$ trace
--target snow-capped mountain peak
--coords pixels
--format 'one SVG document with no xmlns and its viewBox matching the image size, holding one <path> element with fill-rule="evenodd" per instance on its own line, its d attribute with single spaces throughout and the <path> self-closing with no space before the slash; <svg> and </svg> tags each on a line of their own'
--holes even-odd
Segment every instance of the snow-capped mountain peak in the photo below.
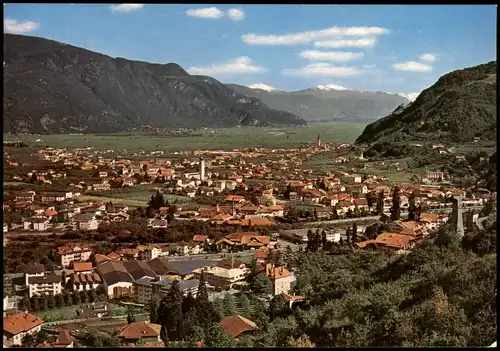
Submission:
<svg viewBox="0 0 500 351">
<path fill-rule="evenodd" d="M 410 93 L 398 93 L 398 95 L 406 98 L 410 101 L 412 102 L 421 94 L 417 92 L 412 92 Z"/>
<path fill-rule="evenodd" d="M 248 88 L 255 89 L 263 90 L 268 92 L 275 91 L 276 89 L 270 86 L 266 85 L 262 83 L 255 83 L 257 84 L 252 84 L 248 86 Z"/>
<path fill-rule="evenodd" d="M 351 90 L 340 85 L 329 84 L 327 85 L 318 85 L 314 88 L 320 90 L 332 91 L 333 90 L 340 91 Z"/>
</svg>

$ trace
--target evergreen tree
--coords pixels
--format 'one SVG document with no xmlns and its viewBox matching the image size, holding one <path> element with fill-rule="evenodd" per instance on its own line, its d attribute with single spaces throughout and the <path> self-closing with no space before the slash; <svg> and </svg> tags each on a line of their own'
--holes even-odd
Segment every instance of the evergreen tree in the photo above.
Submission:
<svg viewBox="0 0 500 351">
<path fill-rule="evenodd" d="M 225 331 L 219 323 L 213 323 L 206 329 L 205 338 L 205 346 L 213 348 L 227 348 L 234 347 L 236 343 L 234 339 L 229 335 Z"/>
<path fill-rule="evenodd" d="M 321 245 L 323 250 L 326 250 L 328 245 L 327 237 L 326 232 L 324 229 L 321 234 L 321 240 L 322 244 Z"/>
<path fill-rule="evenodd" d="M 154 295 L 150 302 L 149 306 L 150 310 L 150 323 L 158 324 L 159 322 L 159 317 L 158 313 L 159 307 L 159 301 L 157 297 L 155 296 Z"/>
<path fill-rule="evenodd" d="M 69 306 L 73 305 L 73 301 L 72 294 L 66 291 L 63 293 L 64 303 L 65 301 L 65 306 Z"/>
<path fill-rule="evenodd" d="M 284 298 L 283 294 L 281 294 L 274 296 L 271 300 L 269 306 L 269 312 L 270 320 L 272 321 L 277 318 L 279 317 L 283 317 L 286 312 L 288 308 L 286 301 Z"/>
<path fill-rule="evenodd" d="M 179 340 L 184 337 L 183 330 L 183 315 L 182 308 L 183 298 L 182 294 L 178 280 L 174 280 L 169 290 L 169 295 L 171 306 L 171 314 L 169 326 L 169 333 L 171 330 L 172 335 L 175 340 Z"/>
<path fill-rule="evenodd" d="M 184 296 L 184 298 L 182 304 L 182 310 L 184 314 L 189 312 L 189 311 L 197 309 L 196 308 L 196 300 L 193 296 L 190 290 L 185 298 Z"/>
<path fill-rule="evenodd" d="M 350 245 L 352 241 L 351 234 L 351 228 L 349 228 L 351 227 L 347 228 L 346 233 L 346 242 L 349 246 Z"/>
<path fill-rule="evenodd" d="M 473 233 L 475 228 L 474 225 L 474 212 L 473 210 L 469 210 L 466 217 L 466 232 L 471 233 Z"/>
<path fill-rule="evenodd" d="M 358 234 L 357 236 L 358 231 L 357 228 L 357 224 L 358 223 L 354 222 L 352 228 L 352 242 L 353 244 L 357 242 Z"/>
<path fill-rule="evenodd" d="M 219 321 L 219 314 L 215 310 L 213 305 L 210 301 L 208 297 L 208 293 L 206 285 L 205 276 L 205 272 L 201 272 L 198 290 L 196 298 L 196 311 L 199 319 L 199 323 L 202 327 L 210 324 L 210 323 Z"/>
<path fill-rule="evenodd" d="M 26 296 L 19 301 L 19 305 L 18 307 L 20 311 L 30 311 L 31 309 L 31 304 L 30 299 Z"/>
<path fill-rule="evenodd" d="M 94 302 L 97 298 L 97 294 L 95 290 L 93 289 L 89 291 L 88 296 L 90 302 Z"/>
<path fill-rule="evenodd" d="M 81 291 L 80 294 L 81 302 L 84 303 L 88 302 L 89 299 L 88 292 L 85 290 Z"/>
<path fill-rule="evenodd" d="M 135 315 L 134 315 L 132 310 L 130 308 L 127 313 L 127 324 L 130 324 L 135 323 L 136 320 Z"/>
<path fill-rule="evenodd" d="M 265 295 L 270 293 L 271 291 L 272 285 L 270 280 L 266 273 L 262 272 L 263 273 L 259 273 L 250 286 L 251 291 L 257 295 Z"/>
<path fill-rule="evenodd" d="M 417 219 L 416 212 L 415 195 L 414 191 L 410 194 L 408 202 L 409 203 L 408 210 L 408 220 L 413 221 Z"/>
<path fill-rule="evenodd" d="M 78 305 L 81 303 L 81 297 L 79 291 L 74 291 L 72 294 L 72 298 L 73 304 Z"/>
<path fill-rule="evenodd" d="M 224 308 L 224 314 L 228 316 L 232 315 L 236 315 L 236 304 L 235 302 L 232 294 L 226 293 L 224 296 L 223 300 Z"/>
<path fill-rule="evenodd" d="M 257 261 L 256 257 L 253 257 L 251 262 L 250 263 L 249 267 L 248 267 L 250 271 L 246 278 L 247 283 L 250 284 L 260 272 L 260 269 L 258 263 L 257 265 Z"/>
<path fill-rule="evenodd" d="M 382 191 L 380 191 L 377 198 L 376 207 L 376 212 L 378 215 L 382 215 L 384 212 L 384 192 Z"/>
<path fill-rule="evenodd" d="M 55 296 L 51 294 L 47 295 L 46 296 L 47 304 L 47 308 L 50 310 L 54 309 L 56 303 L 55 298 Z"/>
<path fill-rule="evenodd" d="M 391 221 L 395 221 L 400 219 L 400 214 L 401 210 L 400 208 L 401 204 L 400 195 L 400 190 L 398 185 L 394 189 L 393 194 L 391 212 Z"/>
</svg>

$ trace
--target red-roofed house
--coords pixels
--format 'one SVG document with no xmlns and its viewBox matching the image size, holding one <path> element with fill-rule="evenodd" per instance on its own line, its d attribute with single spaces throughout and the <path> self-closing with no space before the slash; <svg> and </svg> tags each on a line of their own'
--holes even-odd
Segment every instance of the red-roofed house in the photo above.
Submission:
<svg viewBox="0 0 500 351">
<path fill-rule="evenodd" d="M 237 315 L 232 315 L 234 316 L 230 316 L 223 318 L 220 324 L 227 334 L 236 339 L 242 334 L 245 333 L 257 331 L 259 329 L 257 325 L 253 322 L 241 316 Z"/>
<path fill-rule="evenodd" d="M 141 340 L 145 342 L 160 341 L 160 337 L 161 325 L 148 322 L 147 320 L 143 322 L 137 322 L 129 324 L 123 327 L 118 330 L 118 336 L 121 340 L 122 343 L 130 343 L 134 344 Z"/>
<path fill-rule="evenodd" d="M 15 314 L 4 317 L 3 322 L 3 330 L 4 342 L 3 346 L 6 347 L 16 345 L 21 345 L 23 337 L 28 334 L 34 335 L 40 331 L 41 327 L 44 322 L 36 316 L 25 312 L 20 312 Z"/>
<path fill-rule="evenodd" d="M 62 267 L 69 267 L 74 262 L 85 262 L 89 260 L 91 255 L 93 251 L 88 245 L 84 244 L 67 244 L 67 245 L 59 247 L 57 249 L 56 255 L 60 256 L 61 260 Z"/>
<path fill-rule="evenodd" d="M 207 241 L 208 241 L 208 235 L 194 235 L 192 241 L 196 243 L 202 244 Z"/>
</svg>

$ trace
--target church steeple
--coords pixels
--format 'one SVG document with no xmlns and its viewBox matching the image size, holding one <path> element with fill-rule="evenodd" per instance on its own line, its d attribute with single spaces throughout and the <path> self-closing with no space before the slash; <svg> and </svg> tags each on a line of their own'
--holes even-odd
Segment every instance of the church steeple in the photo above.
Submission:
<svg viewBox="0 0 500 351">
<path fill-rule="evenodd" d="M 317 146 L 320 147 L 321 147 L 321 143 L 320 134 L 318 134 L 317 139 Z"/>
</svg>

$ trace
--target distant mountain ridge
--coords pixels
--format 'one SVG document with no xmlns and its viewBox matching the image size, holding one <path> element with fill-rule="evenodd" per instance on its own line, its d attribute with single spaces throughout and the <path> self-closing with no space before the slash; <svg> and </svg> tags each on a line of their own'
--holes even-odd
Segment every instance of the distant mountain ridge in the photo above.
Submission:
<svg viewBox="0 0 500 351">
<path fill-rule="evenodd" d="M 376 142 L 383 142 L 402 141 L 415 139 L 466 142 L 472 141 L 476 137 L 489 140 L 496 140 L 497 98 L 497 79 L 496 74 L 497 64 L 495 60 L 491 62 L 477 66 L 454 71 L 443 76 L 432 86 L 422 92 L 414 102 L 405 107 L 401 106 L 389 115 L 367 126 L 362 134 L 357 138 L 356 143 L 372 144 Z"/>
<path fill-rule="evenodd" d="M 225 84 L 229 87 L 238 92 L 247 96 L 257 98 L 270 107 L 280 110 L 287 111 L 301 117 L 309 122 L 316 121 L 373 121 L 390 113 L 399 105 L 410 102 L 407 98 L 396 94 L 390 94 L 382 92 L 362 92 L 348 89 L 338 85 L 321 85 L 308 89 L 296 91 L 264 90 L 260 88 L 256 85 L 252 85 L 248 87 L 235 84 Z"/>
<path fill-rule="evenodd" d="M 298 125 L 307 124 L 304 120 L 291 113 L 270 108 L 257 98 L 248 97 L 231 89 L 213 78 L 202 76 L 191 76 L 180 66 L 174 63 L 156 64 L 111 57 L 84 49 L 42 38 L 8 34 L 4 34 L 4 118 L 3 122 L 4 132 L 50 134 L 76 132 L 85 133 L 126 131 L 145 126 L 166 127 L 227 127 L 241 125 Z"/>
</svg>

